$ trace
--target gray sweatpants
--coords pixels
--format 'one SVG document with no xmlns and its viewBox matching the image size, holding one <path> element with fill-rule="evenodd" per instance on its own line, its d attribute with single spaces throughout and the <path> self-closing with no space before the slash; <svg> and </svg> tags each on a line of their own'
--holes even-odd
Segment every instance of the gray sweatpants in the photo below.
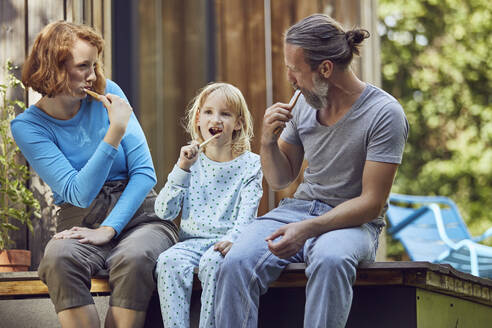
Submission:
<svg viewBox="0 0 492 328">
<path fill-rule="evenodd" d="M 136 213 L 127 226 L 117 238 L 106 244 L 101 246 L 80 243 L 74 239 L 68 239 L 50 240 L 46 247 L 44 256 L 38 270 L 41 280 L 48 286 L 49 294 L 57 312 L 70 308 L 93 304 L 94 302 L 90 293 L 91 277 L 101 270 L 107 270 L 109 275 L 109 283 L 112 291 L 110 299 L 110 306 L 122 307 L 138 311 L 145 311 L 156 285 L 153 273 L 158 255 L 177 242 L 177 228 L 172 222 L 160 220 L 154 213 L 155 192 L 151 192 Z M 63 204 L 57 229 L 59 231 L 76 225 L 96 228 L 111 210 L 125 187 L 114 183 L 104 184 L 103 190 L 89 208 L 83 209 L 74 206 Z"/>
</svg>

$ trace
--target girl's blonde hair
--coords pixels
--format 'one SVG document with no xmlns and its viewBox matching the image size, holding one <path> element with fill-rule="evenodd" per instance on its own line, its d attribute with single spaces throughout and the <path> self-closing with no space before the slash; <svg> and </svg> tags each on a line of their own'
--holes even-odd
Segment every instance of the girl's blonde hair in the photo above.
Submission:
<svg viewBox="0 0 492 328">
<path fill-rule="evenodd" d="M 197 122 L 199 113 L 209 95 L 216 92 L 225 98 L 226 104 L 229 110 L 236 114 L 237 118 L 241 123 L 241 129 L 233 132 L 232 139 L 232 152 L 235 157 L 247 151 L 251 150 L 250 142 L 253 137 L 253 121 L 246 102 L 240 90 L 236 87 L 227 83 L 221 83 L 215 82 L 207 85 L 203 88 L 199 90 L 198 94 L 190 103 L 187 110 L 186 121 L 186 130 L 190 135 L 192 139 L 200 142 L 204 141 L 203 137 L 200 132 Z"/>
</svg>

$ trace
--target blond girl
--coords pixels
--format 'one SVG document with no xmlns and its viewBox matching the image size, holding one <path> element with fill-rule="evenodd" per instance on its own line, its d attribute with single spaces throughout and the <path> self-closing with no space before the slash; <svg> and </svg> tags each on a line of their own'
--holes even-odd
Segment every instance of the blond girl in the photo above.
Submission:
<svg viewBox="0 0 492 328">
<path fill-rule="evenodd" d="M 181 212 L 181 228 L 178 243 L 161 254 L 157 263 L 158 288 L 164 327 L 189 327 L 189 314 L 194 268 L 199 267 L 198 276 L 202 284 L 200 327 L 215 327 L 215 322 L 213 309 L 217 269 L 243 227 L 255 219 L 262 192 L 262 174 L 259 156 L 250 151 L 250 141 L 253 135 L 251 114 L 239 89 L 227 83 L 212 83 L 202 89 L 192 103 L 187 114 L 187 130 L 193 141 L 188 145 L 181 147 L 179 160 L 170 174 L 164 187 L 160 192 L 155 203 L 155 213 L 164 220 L 173 220 Z M 206 146 L 200 148 L 200 143 L 214 137 Z"/>
</svg>

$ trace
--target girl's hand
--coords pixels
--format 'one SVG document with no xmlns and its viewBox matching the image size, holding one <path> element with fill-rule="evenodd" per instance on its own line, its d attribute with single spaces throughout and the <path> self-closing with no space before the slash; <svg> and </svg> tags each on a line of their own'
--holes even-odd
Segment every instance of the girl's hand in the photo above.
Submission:
<svg viewBox="0 0 492 328">
<path fill-rule="evenodd" d="M 117 148 L 126 131 L 126 128 L 132 112 L 132 107 L 122 98 L 118 96 L 112 94 L 108 94 L 104 96 L 100 95 L 98 98 L 103 104 L 107 110 L 110 123 L 109 128 L 104 139 L 106 142 Z"/>
<path fill-rule="evenodd" d="M 103 245 L 111 241 L 116 233 L 112 227 L 106 226 L 102 226 L 96 229 L 92 229 L 83 227 L 73 227 L 69 230 L 65 230 L 54 235 L 53 239 L 78 239 L 80 243 L 90 244 L 95 245 Z"/>
<path fill-rule="evenodd" d="M 190 167 L 195 163 L 198 158 L 199 148 L 199 143 L 196 141 L 192 141 L 190 145 L 184 146 L 181 149 L 180 153 L 180 157 L 178 161 L 178 166 L 182 169 L 186 171 L 189 171 Z"/>
<path fill-rule="evenodd" d="M 231 248 L 233 244 L 232 242 L 228 241 L 219 241 L 221 242 L 217 242 L 214 246 L 214 251 L 218 251 L 224 256 L 226 255 Z"/>
</svg>

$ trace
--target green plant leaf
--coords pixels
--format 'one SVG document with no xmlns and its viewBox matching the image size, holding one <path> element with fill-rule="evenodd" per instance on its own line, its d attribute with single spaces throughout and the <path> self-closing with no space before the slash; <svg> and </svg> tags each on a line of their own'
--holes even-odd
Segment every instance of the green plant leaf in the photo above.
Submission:
<svg viewBox="0 0 492 328">
<path fill-rule="evenodd" d="M 9 99 L 7 96 L 9 88 L 24 87 L 20 81 L 13 75 L 11 71 L 15 67 L 8 61 L 5 66 L 7 73 L 5 77 L 7 81 L 0 84 L 0 181 L 0 249 L 6 248 L 13 244 L 8 231 L 20 229 L 11 222 L 14 220 L 26 225 L 28 229 L 33 233 L 33 226 L 30 218 L 40 218 L 40 205 L 31 192 L 27 187 L 30 176 L 28 167 L 19 161 L 19 149 L 13 140 L 10 128 L 10 121 L 15 118 L 15 106 L 23 110 L 26 106 L 22 100 L 16 99 Z"/>
</svg>

